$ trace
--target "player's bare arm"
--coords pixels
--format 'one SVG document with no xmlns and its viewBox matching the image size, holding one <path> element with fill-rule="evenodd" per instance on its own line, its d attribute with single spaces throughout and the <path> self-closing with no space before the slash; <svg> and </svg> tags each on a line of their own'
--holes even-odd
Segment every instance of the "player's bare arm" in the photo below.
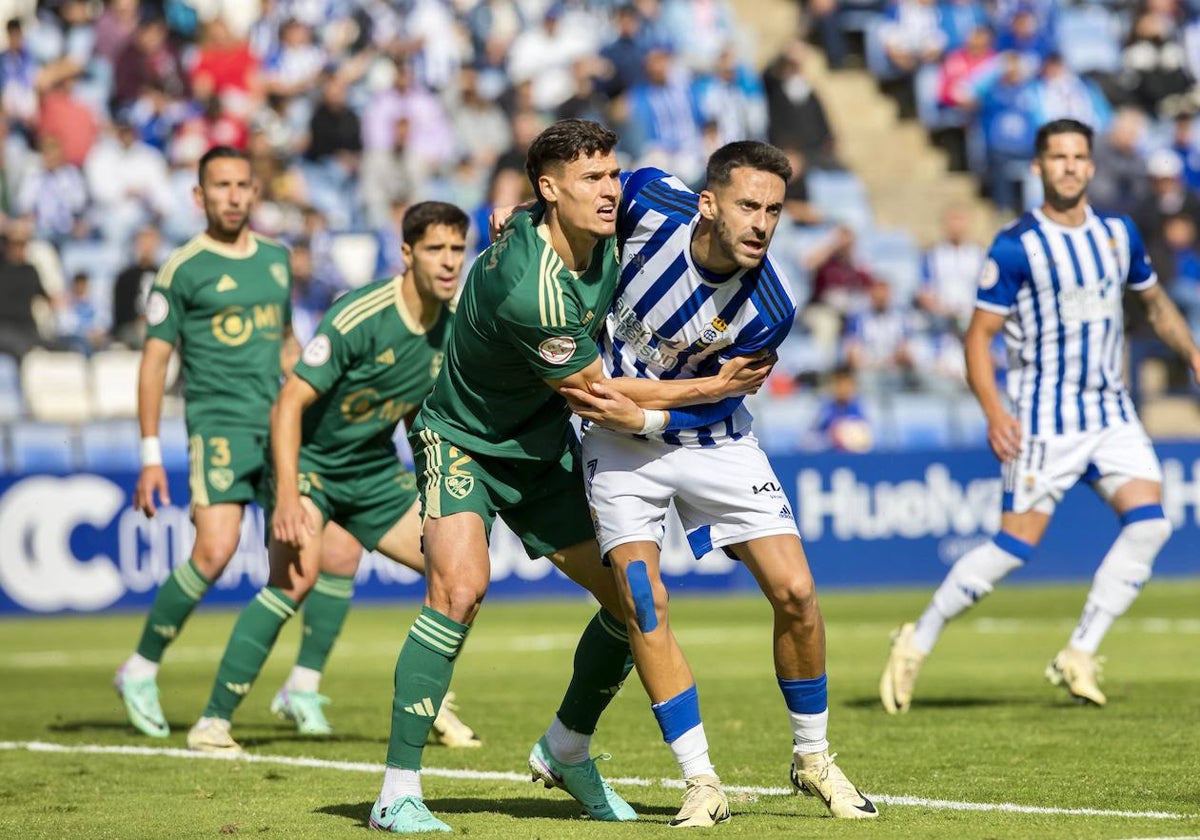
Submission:
<svg viewBox="0 0 1200 840">
<path fill-rule="evenodd" d="M 170 504 L 170 497 L 158 439 L 162 403 L 169 360 L 174 348 L 169 342 L 153 337 L 147 339 L 143 349 L 139 372 L 138 393 L 138 414 L 141 437 L 143 442 L 142 469 L 135 489 L 134 500 L 135 509 L 142 511 L 149 517 L 153 517 L 157 511 L 156 498 L 163 504 Z"/>
<path fill-rule="evenodd" d="M 288 377 L 301 354 L 301 347 L 290 324 L 285 327 L 281 344 L 280 355 L 281 372 L 283 377 Z"/>
<path fill-rule="evenodd" d="M 1139 293 L 1146 310 L 1149 322 L 1156 335 L 1191 368 L 1194 379 L 1200 384 L 1200 351 L 1186 321 L 1175 304 L 1169 297 L 1160 284 L 1155 284 Z"/>
<path fill-rule="evenodd" d="M 299 548 L 305 540 L 316 532 L 316 525 L 302 504 L 298 481 L 299 457 L 302 434 L 301 420 L 304 410 L 315 402 L 319 395 L 310 384 L 297 376 L 289 375 L 271 412 L 271 445 L 276 487 L 276 504 L 272 520 L 272 534 L 281 542 Z"/>
<path fill-rule="evenodd" d="M 1020 451 L 1020 422 L 1007 411 L 995 381 L 995 370 L 990 349 L 993 341 L 1004 325 L 1006 316 L 976 308 L 964 339 L 967 380 L 987 419 L 989 444 L 995 456 L 1002 462 L 1008 462 L 1017 457 Z"/>
</svg>

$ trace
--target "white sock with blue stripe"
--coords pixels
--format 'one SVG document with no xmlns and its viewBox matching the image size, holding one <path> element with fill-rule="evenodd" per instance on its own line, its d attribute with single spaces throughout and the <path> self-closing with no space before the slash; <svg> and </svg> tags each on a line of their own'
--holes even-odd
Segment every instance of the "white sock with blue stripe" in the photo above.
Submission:
<svg viewBox="0 0 1200 840">
<path fill-rule="evenodd" d="M 680 767 L 684 779 L 705 775 L 717 775 L 710 759 L 708 743 L 700 717 L 697 688 L 693 685 L 685 691 L 662 703 L 652 705 L 652 710 L 658 722 L 663 735 Z"/>
</svg>

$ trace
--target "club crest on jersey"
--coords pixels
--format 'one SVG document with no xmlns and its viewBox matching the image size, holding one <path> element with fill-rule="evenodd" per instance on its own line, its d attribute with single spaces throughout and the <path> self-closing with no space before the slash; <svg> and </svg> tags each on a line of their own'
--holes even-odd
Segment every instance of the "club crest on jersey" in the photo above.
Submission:
<svg viewBox="0 0 1200 840">
<path fill-rule="evenodd" d="M 710 345 L 716 342 L 722 333 L 728 329 L 728 323 L 718 316 L 713 318 L 709 325 L 702 330 L 700 338 L 700 344 L 704 346 Z"/>
<path fill-rule="evenodd" d="M 302 354 L 302 360 L 311 367 L 319 367 L 329 360 L 331 353 L 331 341 L 326 335 L 320 334 L 309 341 Z"/>
<path fill-rule="evenodd" d="M 432 379 L 436 379 L 441 371 L 444 361 L 444 352 L 439 351 L 433 354 L 430 364 L 429 372 Z"/>
<path fill-rule="evenodd" d="M 548 362 L 555 365 L 562 365 L 572 358 L 576 349 L 576 343 L 574 339 L 568 336 L 547 338 L 538 345 L 538 353 Z"/>
<path fill-rule="evenodd" d="M 287 288 L 288 284 L 288 275 L 286 267 L 280 263 L 272 263 L 269 267 L 269 272 L 276 283 L 282 288 Z"/>
<path fill-rule="evenodd" d="M 1000 270 L 998 265 L 994 259 L 989 258 L 986 262 L 980 274 L 978 284 L 980 289 L 988 290 L 992 288 L 997 284 L 1000 274 Z"/>
<path fill-rule="evenodd" d="M 169 304 L 165 296 L 160 291 L 154 291 L 149 296 L 147 300 L 145 311 L 147 321 L 151 326 L 156 326 L 162 323 L 167 317 L 169 313 Z"/>
<path fill-rule="evenodd" d="M 460 500 L 464 499 L 472 492 L 474 485 L 474 476 L 467 474 L 445 476 L 445 485 L 448 493 L 453 497 Z"/>
</svg>

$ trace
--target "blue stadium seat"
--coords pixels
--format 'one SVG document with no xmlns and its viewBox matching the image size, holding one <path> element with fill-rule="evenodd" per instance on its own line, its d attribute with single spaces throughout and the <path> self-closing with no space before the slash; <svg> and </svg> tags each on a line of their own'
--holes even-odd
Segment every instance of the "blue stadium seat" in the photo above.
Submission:
<svg viewBox="0 0 1200 840">
<path fill-rule="evenodd" d="M 11 356 L 0 354 L 0 422 L 6 423 L 17 419 L 23 414 L 23 402 L 21 393 L 18 361 Z"/>
<path fill-rule="evenodd" d="M 864 49 L 867 68 L 873 77 L 882 81 L 889 81 L 900 78 L 902 74 L 891 62 L 886 53 L 882 40 L 882 31 L 887 22 L 883 15 L 867 21 L 864 31 Z"/>
<path fill-rule="evenodd" d="M 64 474 L 72 472 L 76 468 L 75 435 L 72 426 L 66 423 L 18 422 L 11 426 L 10 437 L 12 471 L 16 473 L 53 473 Z"/>
<path fill-rule="evenodd" d="M 1058 47 L 1067 66 L 1078 74 L 1095 72 L 1106 73 L 1117 73 L 1121 68 L 1121 22 L 1115 13 L 1098 5 L 1067 6 L 1063 4 L 1058 17 Z"/>
<path fill-rule="evenodd" d="M 747 406 L 754 416 L 754 432 L 765 452 L 778 455 L 790 454 L 798 451 L 805 437 L 814 423 L 820 403 L 819 397 L 811 392 L 784 397 L 772 397 L 764 395 L 747 402 Z"/>
<path fill-rule="evenodd" d="M 970 394 L 965 393 L 953 400 L 950 407 L 951 411 L 954 445 L 963 448 L 978 448 L 987 446 L 987 420 L 977 402 Z"/>
<path fill-rule="evenodd" d="M 188 450 L 188 436 L 184 417 L 163 417 L 160 422 L 159 434 L 161 443 L 164 465 L 168 471 L 177 470 L 187 470 L 189 465 Z"/>
<path fill-rule="evenodd" d="M 919 248 L 910 234 L 902 230 L 881 230 L 877 229 L 860 235 L 858 249 L 863 260 L 879 278 L 887 281 L 893 289 L 893 304 L 903 307 L 908 305 L 920 284 L 921 260 Z"/>
<path fill-rule="evenodd" d="M 970 121 L 970 114 L 962 109 L 941 106 L 938 101 L 939 70 L 937 66 L 925 65 L 918 70 L 914 79 L 914 93 L 918 120 L 928 129 L 932 131 L 954 128 L 964 128 Z"/>
<path fill-rule="evenodd" d="M 892 396 L 890 410 L 892 429 L 892 442 L 897 449 L 907 450 L 943 449 L 951 447 L 953 441 L 952 424 L 943 397 L 926 394 L 897 394 Z"/>
<path fill-rule="evenodd" d="M 865 230 L 871 226 L 872 216 L 866 188 L 858 177 L 849 172 L 821 170 L 811 172 L 808 177 L 809 198 L 826 219 L 834 223 L 843 223 L 857 231 Z"/>
<path fill-rule="evenodd" d="M 82 466 L 85 470 L 101 472 L 112 471 L 140 471 L 140 432 L 136 421 L 98 421 L 84 425 L 80 432 Z"/>
</svg>

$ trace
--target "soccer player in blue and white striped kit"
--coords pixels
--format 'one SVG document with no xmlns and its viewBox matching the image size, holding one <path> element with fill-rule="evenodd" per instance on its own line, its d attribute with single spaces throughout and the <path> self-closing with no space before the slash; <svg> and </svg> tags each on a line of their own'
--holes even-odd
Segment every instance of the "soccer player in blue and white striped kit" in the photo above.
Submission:
<svg viewBox="0 0 1200 840">
<path fill-rule="evenodd" d="M 664 738 L 679 762 L 686 785 L 683 806 L 671 826 L 709 826 L 729 819 L 728 803 L 709 757 L 694 678 L 671 630 L 659 559 L 665 515 L 673 500 L 697 558 L 717 547 L 746 564 L 774 609 L 774 667 L 791 723 L 793 742 L 792 780 L 797 793 L 820 797 L 835 817 L 876 817 L 874 805 L 849 781 L 828 752 L 824 627 L 811 575 L 788 501 L 750 426 L 751 416 L 738 396 L 714 403 L 698 392 L 695 405 L 668 411 L 645 410 L 642 434 L 612 431 L 590 423 L 583 437 L 585 479 L 602 552 L 611 560 L 625 604 L 630 646 Z M 764 143 L 741 141 L 720 148 L 708 160 L 706 188 L 697 196 L 676 178 L 654 169 L 640 169 L 623 178 L 619 233 L 622 269 L 614 304 L 601 339 L 600 354 L 608 378 L 693 379 L 708 376 L 734 356 L 769 357 L 790 331 L 796 309 L 788 281 L 766 253 L 781 213 L 790 166 L 782 152 Z M 602 417 L 586 406 L 611 410 L 606 401 L 621 397 L 601 383 L 590 392 L 574 392 L 573 408 L 587 421 Z"/>
<path fill-rule="evenodd" d="M 1107 700 L 1099 685 L 1096 651 L 1115 618 L 1126 612 L 1151 574 L 1153 562 L 1172 532 L 1161 505 L 1161 466 L 1139 421 L 1123 379 L 1123 293 L 1127 288 L 1142 298 L 1153 330 L 1200 377 L 1200 353 L 1184 319 L 1157 281 L 1138 231 L 1129 218 L 1093 212 L 1085 197 L 1094 170 L 1091 128 L 1077 120 L 1061 119 L 1043 125 L 1037 132 L 1034 171 L 1043 182 L 1045 202 L 997 234 L 979 281 L 976 308 L 965 339 L 968 380 L 987 418 L 989 445 L 1002 464 L 1003 504 L 999 534 L 958 559 L 916 623 L 903 624 L 894 634 L 891 654 L 880 683 L 881 702 L 890 714 L 908 711 L 917 674 L 946 624 L 988 594 L 1001 579 L 1027 561 L 1044 534 L 1058 501 L 1078 480 L 1088 481 L 1117 513 L 1123 527 L 1096 572 L 1082 615 L 1068 642 L 1046 669 L 1046 677 L 1081 702 L 1103 707 Z M 1001 400 L 988 347 L 1002 329 L 1009 352 L 1008 393 L 1011 410 Z"/>
</svg>

